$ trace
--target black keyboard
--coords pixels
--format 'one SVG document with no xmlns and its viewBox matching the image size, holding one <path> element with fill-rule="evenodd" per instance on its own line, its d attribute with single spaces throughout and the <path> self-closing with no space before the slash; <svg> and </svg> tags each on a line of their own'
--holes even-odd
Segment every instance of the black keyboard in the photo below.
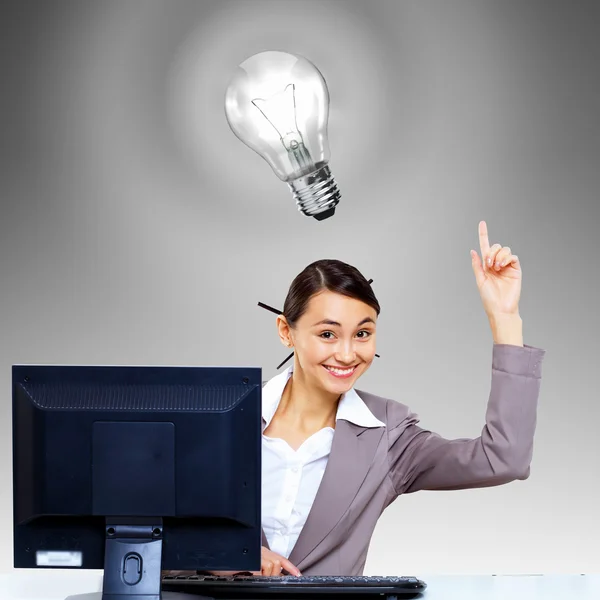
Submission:
<svg viewBox="0 0 600 600">
<path fill-rule="evenodd" d="M 307 594 L 314 598 L 321 596 L 341 595 L 352 595 L 354 599 L 378 596 L 409 598 L 418 597 L 427 587 L 425 583 L 415 577 L 375 576 L 282 576 L 278 577 L 243 575 L 227 576 L 194 575 L 186 576 L 171 576 L 165 575 L 162 579 L 162 590 L 167 591 L 207 596 L 215 598 L 242 599 L 258 599 L 268 596 L 277 596 L 285 600 L 291 600 L 295 598 L 306 598 Z"/>
</svg>

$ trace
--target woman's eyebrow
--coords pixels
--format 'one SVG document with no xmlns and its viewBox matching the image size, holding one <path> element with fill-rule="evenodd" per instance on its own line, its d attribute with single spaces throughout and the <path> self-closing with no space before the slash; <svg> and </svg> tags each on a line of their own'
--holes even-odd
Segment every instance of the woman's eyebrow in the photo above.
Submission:
<svg viewBox="0 0 600 600">
<path fill-rule="evenodd" d="M 313 327 L 315 327 L 321 325 L 326 325 L 342 327 L 340 323 L 330 319 L 325 319 L 323 320 L 318 322 L 313 325 Z M 360 322 L 359 322 L 357 326 L 360 326 L 367 323 L 371 323 L 375 324 L 375 322 L 371 317 L 367 317 Z"/>
</svg>

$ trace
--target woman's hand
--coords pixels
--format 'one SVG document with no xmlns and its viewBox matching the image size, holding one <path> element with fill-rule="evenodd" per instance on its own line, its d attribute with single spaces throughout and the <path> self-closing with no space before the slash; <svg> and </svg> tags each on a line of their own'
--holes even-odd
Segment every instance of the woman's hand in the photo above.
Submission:
<svg viewBox="0 0 600 600">
<path fill-rule="evenodd" d="M 491 320 L 507 316 L 515 316 L 519 314 L 518 304 L 521 290 L 522 272 L 518 257 L 512 254 L 510 248 L 495 244 L 490 248 L 489 244 L 487 226 L 485 221 L 480 221 L 479 226 L 479 237 L 481 253 L 481 259 L 474 250 L 471 249 L 472 265 L 485 312 Z"/>
<path fill-rule="evenodd" d="M 252 573 L 256 575 L 271 576 L 281 576 L 283 571 L 295 576 L 300 576 L 301 574 L 298 568 L 285 558 L 262 546 L 261 551 L 261 571 Z"/>
<path fill-rule="evenodd" d="M 285 558 L 273 552 L 265 547 L 261 547 L 261 571 L 252 572 L 253 575 L 274 576 L 280 576 L 284 570 L 291 575 L 300 576 L 301 574 L 297 567 Z M 169 575 L 173 576 L 182 575 L 187 576 L 196 574 L 196 571 L 163 571 L 162 575 Z M 217 576 L 231 576 L 240 573 L 239 571 L 210 571 L 211 574 Z"/>
</svg>

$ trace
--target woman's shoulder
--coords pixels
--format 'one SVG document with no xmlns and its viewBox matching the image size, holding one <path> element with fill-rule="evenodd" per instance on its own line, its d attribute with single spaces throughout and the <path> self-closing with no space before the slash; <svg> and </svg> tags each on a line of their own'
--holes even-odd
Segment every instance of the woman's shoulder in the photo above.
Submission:
<svg viewBox="0 0 600 600">
<path fill-rule="evenodd" d="M 408 419 L 414 420 L 416 416 L 410 409 L 409 406 L 397 400 L 388 398 L 364 391 L 355 389 L 356 392 L 376 418 L 385 423 L 389 426 L 393 427 Z"/>
</svg>

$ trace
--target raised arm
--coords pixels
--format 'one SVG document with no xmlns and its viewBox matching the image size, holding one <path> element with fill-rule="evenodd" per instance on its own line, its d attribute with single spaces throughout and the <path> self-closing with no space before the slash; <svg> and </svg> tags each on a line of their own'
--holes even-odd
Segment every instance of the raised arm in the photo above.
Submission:
<svg viewBox="0 0 600 600">
<path fill-rule="evenodd" d="M 388 405 L 388 452 L 390 475 L 396 494 L 411 493 L 420 490 L 451 490 L 495 486 L 518 479 L 526 479 L 529 475 L 536 422 L 536 412 L 541 380 L 541 366 L 545 351 L 536 347 L 494 344 L 493 352 L 491 389 L 486 414 L 486 422 L 480 437 L 472 439 L 447 439 L 420 427 L 418 417 L 402 404 L 390 401 Z"/>
<path fill-rule="evenodd" d="M 546 351 L 523 344 L 522 322 L 519 313 L 522 273 L 520 261 L 510 248 L 495 244 L 490 247 L 486 222 L 479 222 L 479 238 L 481 257 L 471 249 L 471 260 L 476 282 L 493 336 L 492 378 L 485 423 L 480 438 L 448 440 L 418 426 L 418 418 L 404 406 L 396 403 L 388 404 L 388 432 L 390 476 L 397 493 L 408 493 L 423 489 L 458 489 L 490 486 L 528 477 L 532 453 L 541 376 L 541 363 Z"/>
</svg>

